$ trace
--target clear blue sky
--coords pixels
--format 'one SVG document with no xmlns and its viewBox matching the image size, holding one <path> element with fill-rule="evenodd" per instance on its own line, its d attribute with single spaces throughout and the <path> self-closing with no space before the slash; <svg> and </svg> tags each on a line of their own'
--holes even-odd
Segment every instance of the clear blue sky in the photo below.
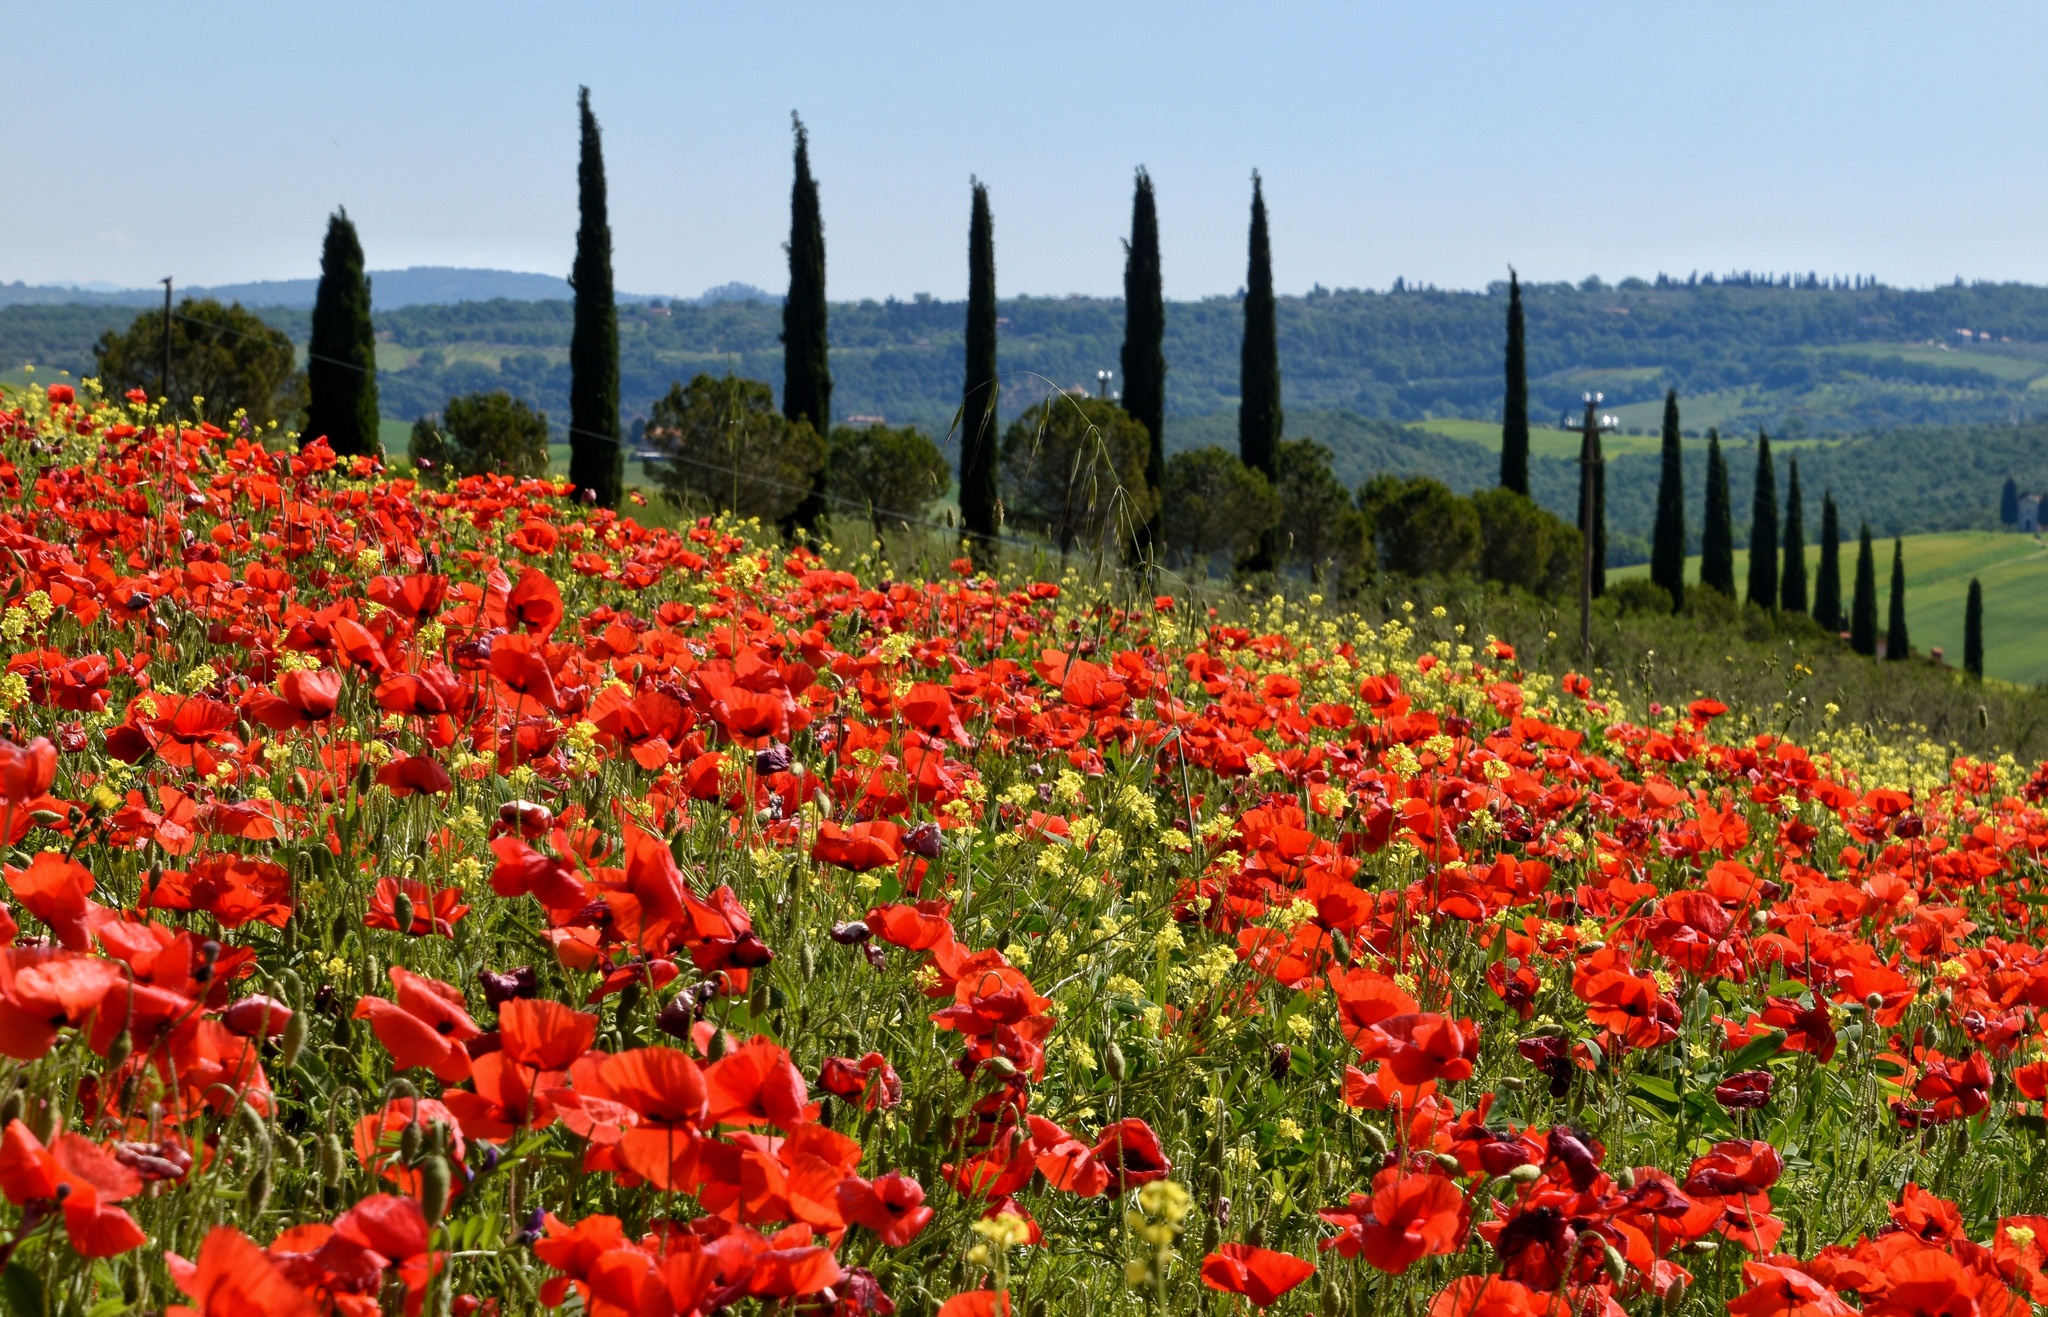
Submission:
<svg viewBox="0 0 2048 1317">
<path fill-rule="evenodd" d="M 373 269 L 438 263 L 566 273 L 574 244 L 575 87 L 590 83 L 605 135 L 619 288 L 686 295 L 728 280 L 783 286 L 791 108 L 809 123 L 825 209 L 832 297 L 963 295 L 969 175 L 991 185 L 1002 293 L 1109 293 L 1119 288 L 1133 166 L 1147 164 L 1158 186 L 1168 295 L 1228 294 L 1242 284 L 1250 170 L 1264 173 L 1280 291 L 1412 281 L 1478 288 L 1513 264 L 1536 280 L 1746 268 L 1875 274 L 1898 286 L 1976 277 L 2048 282 L 2048 5 L 1854 3 L 1090 3 L 465 3 L 65 4 L 12 0 L 0 110 L 10 149 L 0 227 L 0 280 L 212 283 L 314 274 L 324 217 L 339 202 L 357 219 Z"/>
</svg>

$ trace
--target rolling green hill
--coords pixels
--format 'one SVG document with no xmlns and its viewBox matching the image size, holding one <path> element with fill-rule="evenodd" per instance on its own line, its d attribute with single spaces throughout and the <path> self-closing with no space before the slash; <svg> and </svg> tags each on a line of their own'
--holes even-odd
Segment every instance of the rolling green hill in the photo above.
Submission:
<svg viewBox="0 0 2048 1317">
<path fill-rule="evenodd" d="M 1986 677 L 2030 684 L 2048 681 L 2048 561 L 2048 544 L 2038 537 L 1992 532 L 1910 535 L 1902 539 L 1907 577 L 1908 634 L 1916 650 L 1943 649 L 1945 662 L 1960 666 L 1963 646 L 1963 617 L 1969 579 L 1978 577 L 1985 595 Z M 1890 580 L 1891 540 L 1873 540 L 1882 628 Z M 1853 589 L 1857 545 L 1852 541 L 1841 546 L 1845 600 Z M 1647 575 L 1647 566 L 1631 566 L 1612 573 L 1615 579 Z M 1748 553 L 1736 552 L 1736 581 L 1746 581 Z M 1819 546 L 1808 546 L 1809 582 L 1818 566 Z M 1687 581 L 1697 580 L 1699 559 L 1688 559 Z"/>
</svg>

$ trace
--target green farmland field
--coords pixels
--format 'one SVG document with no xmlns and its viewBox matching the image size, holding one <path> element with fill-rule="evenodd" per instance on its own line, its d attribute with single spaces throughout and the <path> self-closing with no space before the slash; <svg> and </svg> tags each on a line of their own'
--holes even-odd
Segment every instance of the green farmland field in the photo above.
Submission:
<svg viewBox="0 0 2048 1317">
<path fill-rule="evenodd" d="M 1949 664 L 1961 663 L 1964 609 L 1969 579 L 1977 576 L 1984 590 L 1986 677 L 2027 684 L 2048 681 L 2048 545 L 2038 538 L 2009 533 L 1961 532 L 1903 537 L 1908 624 L 1913 647 L 1923 652 L 1939 646 Z M 1891 566 L 1891 540 L 1875 540 L 1880 629 L 1885 621 Z M 1856 546 L 1853 540 L 1841 546 L 1845 608 L 1853 592 Z M 1747 578 L 1748 551 L 1735 552 L 1735 575 L 1739 590 Z M 1610 570 L 1611 579 L 1648 575 L 1646 564 Z M 1809 590 L 1818 565 L 1819 546 L 1808 546 Z M 1697 581 L 1699 558 L 1687 559 L 1687 582 Z"/>
</svg>

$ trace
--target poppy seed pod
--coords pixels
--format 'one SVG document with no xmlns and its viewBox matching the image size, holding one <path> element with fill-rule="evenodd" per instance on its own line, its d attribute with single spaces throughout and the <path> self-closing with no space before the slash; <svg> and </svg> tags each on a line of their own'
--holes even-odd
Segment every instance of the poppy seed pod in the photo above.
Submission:
<svg viewBox="0 0 2048 1317">
<path fill-rule="evenodd" d="M 422 1212 L 429 1223 L 437 1223 L 445 1212 L 452 1187 L 450 1167 L 446 1159 L 437 1154 L 427 1158 L 421 1167 L 421 1185 L 419 1199 Z"/>
<path fill-rule="evenodd" d="M 1126 1072 L 1126 1062 L 1124 1054 L 1118 1044 L 1113 1041 L 1105 1047 L 1103 1057 L 1104 1069 L 1113 1082 L 1121 1084 L 1124 1080 Z"/>
</svg>

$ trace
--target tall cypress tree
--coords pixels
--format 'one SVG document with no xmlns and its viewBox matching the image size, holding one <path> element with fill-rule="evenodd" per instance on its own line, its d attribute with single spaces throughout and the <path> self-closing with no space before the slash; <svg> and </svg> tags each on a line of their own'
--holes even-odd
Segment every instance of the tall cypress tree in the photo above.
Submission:
<svg viewBox="0 0 2048 1317">
<path fill-rule="evenodd" d="M 1675 610 L 1683 606 L 1686 547 L 1682 455 L 1679 409 L 1674 389 L 1667 391 L 1663 420 L 1660 479 L 1652 545 L 1651 580 L 1665 589 L 1671 596 Z"/>
<path fill-rule="evenodd" d="M 1760 430 L 1759 436 L 1750 543 L 1747 595 L 1748 602 L 1769 609 L 1775 609 L 1778 603 L 1778 518 L 1774 468 L 1770 454 L 1768 436 Z"/>
<path fill-rule="evenodd" d="M 1505 387 L 1500 476 L 1501 486 L 1526 496 L 1529 491 L 1529 447 L 1528 398 L 1524 336 L 1524 315 L 1517 273 L 1511 267 L 1505 355 Z"/>
<path fill-rule="evenodd" d="M 1888 608 L 1886 654 L 1887 660 L 1905 660 L 1910 654 L 1905 607 L 1906 587 L 1902 540 L 1895 538 Z"/>
<path fill-rule="evenodd" d="M 591 110 L 588 87 L 579 88 L 581 143 L 578 174 L 580 213 L 576 255 L 570 281 L 574 290 L 574 313 L 570 354 L 570 482 L 604 508 L 616 506 L 624 487 L 624 456 L 619 415 L 619 348 L 603 160 L 599 127 Z"/>
<path fill-rule="evenodd" d="M 1830 490 L 1824 493 L 1821 528 L 1820 557 L 1813 603 L 1813 615 L 1816 622 L 1831 633 L 1838 633 L 1844 629 L 1843 622 L 1840 564 L 1840 536 L 1838 512 Z"/>
<path fill-rule="evenodd" d="M 1963 663 L 1966 671 L 1972 676 L 1981 680 L 1983 676 L 1983 606 L 1981 586 L 1978 579 L 1973 577 L 1970 582 L 1966 601 Z"/>
<path fill-rule="evenodd" d="M 1146 169 L 1137 170 L 1124 276 L 1126 327 L 1120 358 L 1123 409 L 1147 428 L 1149 443 L 1146 471 L 1148 485 L 1157 495 L 1164 482 L 1163 420 L 1165 361 L 1163 353 L 1164 313 L 1157 216 L 1153 186 Z"/>
<path fill-rule="evenodd" d="M 1875 656 L 1877 635 L 1877 610 L 1874 559 L 1869 528 L 1867 522 L 1861 525 L 1850 625 L 1850 643 L 1855 652 L 1868 656 Z"/>
<path fill-rule="evenodd" d="M 966 535 L 987 542 L 997 533 L 997 305 L 991 216 L 986 186 L 974 179 L 970 227 L 969 282 L 966 328 L 966 369 L 961 420 L 961 512 Z"/>
<path fill-rule="evenodd" d="M 2014 479 L 2009 477 L 2005 480 L 2001 493 L 2000 515 L 2003 526 L 2014 527 L 2018 522 L 2018 489 Z"/>
<path fill-rule="evenodd" d="M 1267 215 L 1260 178 L 1255 170 L 1249 237 L 1249 259 L 1244 308 L 1244 330 L 1241 364 L 1241 395 L 1239 424 L 1240 456 L 1245 464 L 1272 479 L 1276 476 L 1275 461 L 1283 426 L 1280 373 Z"/>
<path fill-rule="evenodd" d="M 1805 543 L 1803 528 L 1803 499 L 1800 486 L 1797 456 L 1791 458 L 1783 533 L 1783 561 L 1780 584 L 1780 606 L 1785 612 L 1804 613 L 1808 611 L 1807 571 L 1804 557 Z"/>
<path fill-rule="evenodd" d="M 356 229 L 341 207 L 330 218 L 321 260 L 322 272 L 313 309 L 306 371 L 310 395 L 303 437 L 306 441 L 325 435 L 333 451 L 340 455 L 381 454 L 378 395 L 375 373 L 375 333 L 371 316 L 371 290 Z"/>
<path fill-rule="evenodd" d="M 1727 470 L 1719 445 L 1717 429 L 1710 428 L 1708 434 L 1709 446 L 1703 516 L 1700 585 L 1720 591 L 1732 599 L 1735 592 L 1733 563 L 1732 518 Z"/>
<path fill-rule="evenodd" d="M 791 421 L 807 421 L 822 437 L 830 435 L 832 382 L 829 372 L 824 242 L 818 191 L 809 166 L 807 130 L 793 111 L 794 159 L 790 236 L 787 251 L 789 266 L 789 289 L 783 310 L 783 344 L 785 349 L 784 414 Z M 790 514 L 788 528 L 814 528 L 824 513 L 827 470 L 819 468 L 811 494 Z"/>
</svg>

